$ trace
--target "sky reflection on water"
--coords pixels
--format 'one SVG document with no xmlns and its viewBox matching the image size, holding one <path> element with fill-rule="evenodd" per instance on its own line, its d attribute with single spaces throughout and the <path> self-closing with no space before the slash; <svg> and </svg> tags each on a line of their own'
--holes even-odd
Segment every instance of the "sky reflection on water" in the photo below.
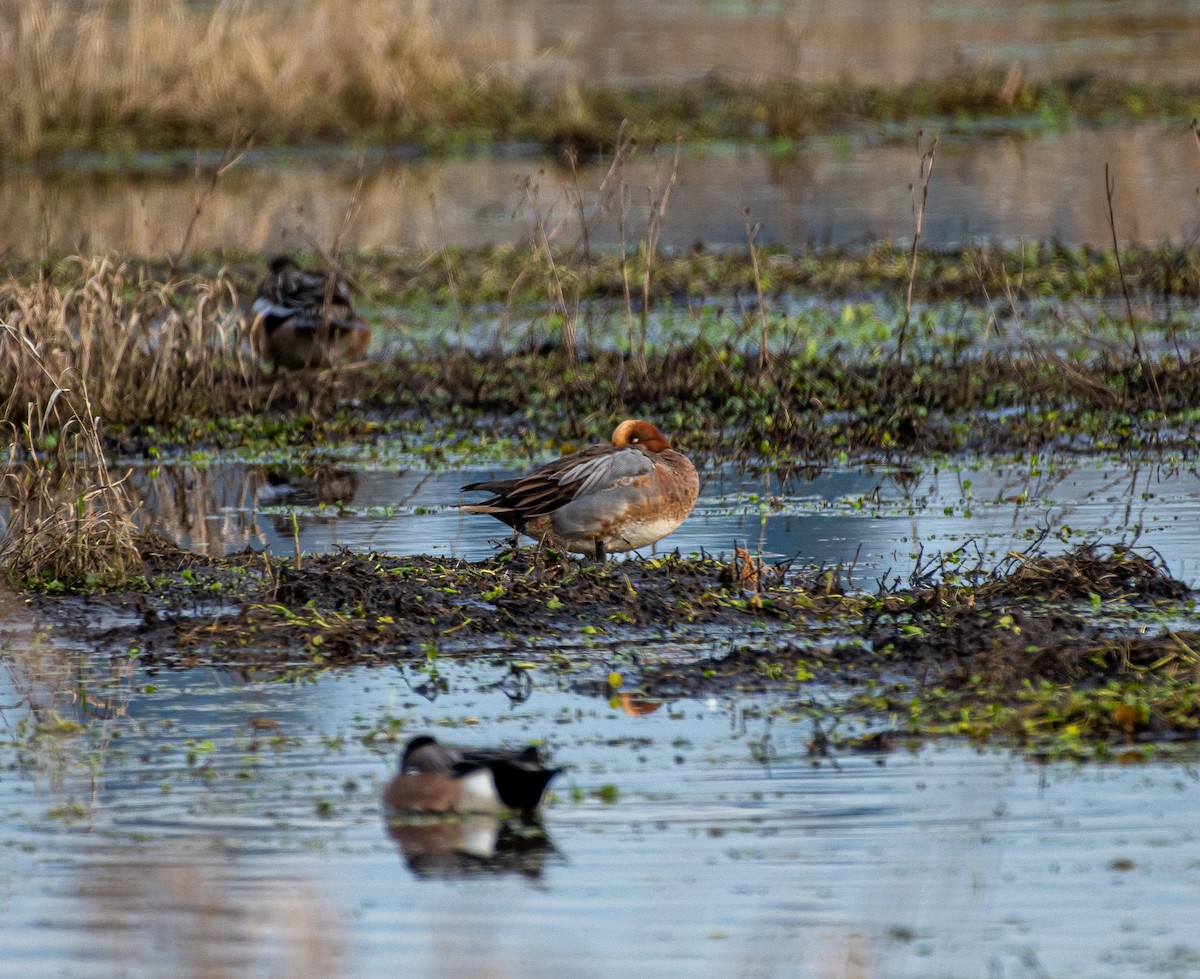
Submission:
<svg viewBox="0 0 1200 979">
<path fill-rule="evenodd" d="M 988 564 L 1045 536 L 1043 549 L 1052 552 L 1088 541 L 1136 543 L 1156 548 L 1176 576 L 1193 583 L 1200 581 L 1195 529 L 1200 518 L 1200 479 L 1192 465 L 1114 463 L 1108 459 L 1047 456 L 1015 461 L 989 460 L 917 464 L 917 468 L 860 466 L 807 471 L 785 478 L 705 471 L 697 510 L 657 549 L 730 555 L 736 543 L 775 562 L 796 558 L 798 566 L 853 566 L 857 586 L 871 589 L 882 574 L 907 576 L 917 562 L 967 546 Z M 509 531 L 494 518 L 457 511 L 463 483 L 512 471 L 469 468 L 426 471 L 401 459 L 384 469 L 379 461 L 358 465 L 342 459 L 292 469 L 232 462 L 200 468 L 182 465 L 135 471 L 130 484 L 143 501 L 143 519 L 186 545 L 222 555 L 249 545 L 281 555 L 294 554 L 296 527 L 302 552 L 323 552 L 344 544 L 355 552 L 422 553 L 478 560 L 493 554 Z"/>
<path fill-rule="evenodd" d="M 398 671 L 375 669 L 329 674 L 311 684 L 246 683 L 227 673 L 196 671 L 95 680 L 97 695 L 124 689 L 124 710 L 76 738 L 0 743 L 0 800 L 7 869 L 0 881 L 7 965 L 25 976 L 245 975 L 354 976 L 396 970 L 415 976 L 612 974 L 813 976 L 1140 975 L 1159 962 L 1196 962 L 1195 899 L 1200 883 L 1200 839 L 1193 818 L 1200 786 L 1190 766 L 1033 766 L 1019 759 L 952 746 L 843 757 L 814 768 L 805 756 L 810 724 L 788 711 L 782 696 L 670 702 L 654 713 L 634 717 L 598 698 L 571 692 L 541 670 L 524 703 L 478 687 L 504 666 L 444 667 L 449 689 L 432 702 L 415 695 Z M 424 729 L 472 743 L 542 739 L 555 764 L 568 766 L 543 817 L 550 849 L 531 873 L 417 874 L 383 826 L 377 793 L 394 765 L 399 745 L 362 738 L 401 717 L 400 737 Z M 0 680 L 5 731 L 28 715 L 26 659 L 11 647 Z M 596 795 L 611 784 L 613 802 Z"/>
</svg>

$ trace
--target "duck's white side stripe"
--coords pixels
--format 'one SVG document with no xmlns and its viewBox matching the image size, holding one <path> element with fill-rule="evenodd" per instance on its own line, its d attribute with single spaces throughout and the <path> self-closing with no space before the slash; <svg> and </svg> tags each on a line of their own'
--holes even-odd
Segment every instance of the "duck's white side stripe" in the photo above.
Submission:
<svg viewBox="0 0 1200 979">
<path fill-rule="evenodd" d="M 460 779 L 461 791 L 459 810 L 463 812 L 481 812 L 500 813 L 508 811 L 498 796 L 490 769 L 480 768 L 465 775 Z"/>
</svg>

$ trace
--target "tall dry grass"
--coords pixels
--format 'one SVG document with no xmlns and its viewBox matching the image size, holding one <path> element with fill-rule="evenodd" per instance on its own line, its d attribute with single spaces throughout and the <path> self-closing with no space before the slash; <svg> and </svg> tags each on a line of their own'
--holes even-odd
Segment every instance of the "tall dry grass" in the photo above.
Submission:
<svg viewBox="0 0 1200 979">
<path fill-rule="evenodd" d="M 221 404 L 223 395 L 251 380 L 254 369 L 244 345 L 236 291 L 223 273 L 213 279 L 173 277 L 157 281 L 128 263 L 104 256 L 68 259 L 28 283 L 12 277 L 0 284 L 0 420 L 20 428 L 32 413 L 55 428 L 78 416 L 83 406 L 64 397 L 62 392 L 88 392 L 88 410 L 113 424 L 166 420 Z"/>
<path fill-rule="evenodd" d="M 0 572 L 15 587 L 73 591 L 123 585 L 142 570 L 134 510 L 123 480 L 111 474 L 104 452 L 101 418 L 122 421 L 167 417 L 212 396 L 238 372 L 242 346 L 233 292 L 222 280 L 185 287 L 181 280 L 151 283 L 121 262 L 102 258 L 68 260 L 28 284 L 12 278 L 0 285 L 0 441 L 8 441 L 7 465 L 0 476 Z"/>
<path fill-rule="evenodd" d="M 52 407 L 72 415 L 48 443 L 39 441 L 45 419 L 31 414 L 22 428 L 10 427 L 13 436 L 6 470 L 0 479 L 0 571 L 14 587 L 69 591 L 122 586 L 143 570 L 132 503 L 122 480 L 112 476 L 103 451 L 100 424 L 84 389 L 80 391 L 58 390 Z"/>
<path fill-rule="evenodd" d="M 241 134 L 259 132 L 271 138 L 334 138 L 375 126 L 416 126 L 424 122 L 449 122 L 473 108 L 486 82 L 470 64 L 487 64 L 486 39 L 475 42 L 444 20 L 431 0 L 229 0 L 194 6 L 183 0 L 0 0 L 0 143 L 12 155 L 27 156 L 93 140 L 97 134 L 129 127 L 160 132 L 164 142 L 200 141 L 227 144 Z"/>
</svg>

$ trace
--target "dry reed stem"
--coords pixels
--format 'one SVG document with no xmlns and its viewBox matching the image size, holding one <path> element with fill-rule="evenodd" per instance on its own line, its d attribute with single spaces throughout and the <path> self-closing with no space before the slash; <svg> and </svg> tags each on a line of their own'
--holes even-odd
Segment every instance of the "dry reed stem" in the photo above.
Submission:
<svg viewBox="0 0 1200 979">
<path fill-rule="evenodd" d="M 682 139 L 677 138 L 669 174 L 657 197 L 651 196 L 649 212 L 649 218 L 644 246 L 644 259 L 642 289 L 642 303 L 638 349 L 636 364 L 640 374 L 645 378 L 646 370 L 646 351 L 653 265 L 658 253 L 658 246 L 672 190 L 678 179 Z"/>
<path fill-rule="evenodd" d="M 916 273 L 919 240 L 921 236 L 929 186 L 938 142 L 935 136 L 929 150 L 922 154 L 920 164 L 920 199 L 916 200 L 916 184 L 909 187 L 914 197 L 914 233 L 910 253 L 909 272 L 905 300 L 905 312 L 897 340 L 896 357 L 898 361 L 903 361 L 903 351 L 910 323 L 912 298 Z"/>
<path fill-rule="evenodd" d="M 568 362 L 573 368 L 579 365 L 577 342 L 577 324 L 579 305 L 579 285 L 577 276 L 575 297 L 573 309 L 568 307 L 563 288 L 564 273 L 554 259 L 552 239 L 557 233 L 557 228 L 552 231 L 547 230 L 547 217 L 541 207 L 539 186 L 531 175 L 526 182 L 526 199 L 534 224 L 533 256 L 538 256 L 545 267 L 553 304 L 561 319 L 561 332 L 564 350 Z"/>
<path fill-rule="evenodd" d="M 1132 338 L 1132 353 L 1139 363 L 1143 374 L 1155 396 L 1160 411 L 1164 410 L 1162 395 L 1153 371 L 1144 358 L 1139 327 L 1133 311 L 1119 248 L 1116 227 L 1114 202 L 1115 178 L 1110 172 L 1109 164 L 1105 162 L 1105 185 L 1108 220 L 1115 259 Z"/>
<path fill-rule="evenodd" d="M 751 261 L 758 305 L 757 309 L 760 326 L 760 345 L 758 359 L 758 366 L 760 373 L 764 372 L 769 362 L 769 321 L 756 245 L 756 238 L 762 227 L 761 222 L 757 222 L 751 227 L 748 208 L 743 208 L 743 215 L 746 231 L 748 248 Z"/>
<path fill-rule="evenodd" d="M 193 210 L 177 253 L 168 256 L 168 261 L 172 270 L 176 270 L 188 251 L 198 221 L 209 201 L 212 197 L 221 178 L 241 161 L 252 144 L 253 140 L 252 136 L 235 133 L 217 165 L 201 190 L 201 165 L 197 163 L 195 174 L 197 186 Z"/>
</svg>

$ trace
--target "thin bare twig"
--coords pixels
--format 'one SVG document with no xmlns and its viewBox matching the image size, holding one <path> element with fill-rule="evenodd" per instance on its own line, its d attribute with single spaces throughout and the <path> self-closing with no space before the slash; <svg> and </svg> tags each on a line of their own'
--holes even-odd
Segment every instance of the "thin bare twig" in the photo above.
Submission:
<svg viewBox="0 0 1200 979">
<path fill-rule="evenodd" d="M 253 134 L 245 133 L 236 127 L 229 144 L 223 151 L 220 161 L 213 171 L 206 186 L 195 194 L 194 207 L 178 251 L 173 256 L 168 254 L 168 264 L 172 271 L 176 270 L 188 251 L 198 220 L 215 191 L 220 179 L 241 161 L 253 144 Z M 201 167 L 198 160 L 195 171 L 195 180 L 199 183 L 201 176 Z"/>
<path fill-rule="evenodd" d="M 666 184 L 657 200 L 652 200 L 645 244 L 645 259 L 642 288 L 641 332 L 639 344 L 638 366 L 640 371 L 645 374 L 645 351 L 647 340 L 652 271 L 658 248 L 658 244 L 672 189 L 678 178 L 682 139 L 677 139 L 669 175 Z"/>
<path fill-rule="evenodd" d="M 743 215 L 757 296 L 758 312 L 761 333 L 758 365 L 760 373 L 764 371 L 769 361 L 769 324 L 755 240 L 762 227 L 760 222 L 751 227 L 749 216 L 749 208 L 743 208 Z"/>
<path fill-rule="evenodd" d="M 542 211 L 538 183 L 531 177 L 526 180 L 526 196 L 534 218 L 535 228 L 535 245 L 541 252 L 546 266 L 553 292 L 552 297 L 561 319 L 561 327 L 564 349 L 568 362 L 572 366 L 578 366 L 577 331 L 577 320 L 578 300 L 574 314 L 568 309 L 562 285 L 562 276 L 555 262 L 550 238 Z"/>
<path fill-rule="evenodd" d="M 1138 361 L 1144 375 L 1148 380 L 1161 410 L 1164 406 L 1160 390 L 1152 369 L 1143 356 L 1139 327 L 1133 312 L 1120 254 L 1115 224 L 1114 199 L 1115 179 L 1106 160 L 1105 167 L 1105 181 L 1107 212 L 1113 248 L 1133 343 L 1133 354 Z"/>
<path fill-rule="evenodd" d="M 918 247 L 923 227 L 923 222 L 929 187 L 938 140 L 935 136 L 929 150 L 922 154 L 920 168 L 920 185 L 921 191 L 919 203 L 914 199 L 915 228 L 910 252 L 908 281 L 905 302 L 905 312 L 897 342 L 896 351 L 896 360 L 902 360 L 911 314 L 912 297 L 915 281 Z M 915 194 L 915 185 L 910 189 Z"/>
</svg>

